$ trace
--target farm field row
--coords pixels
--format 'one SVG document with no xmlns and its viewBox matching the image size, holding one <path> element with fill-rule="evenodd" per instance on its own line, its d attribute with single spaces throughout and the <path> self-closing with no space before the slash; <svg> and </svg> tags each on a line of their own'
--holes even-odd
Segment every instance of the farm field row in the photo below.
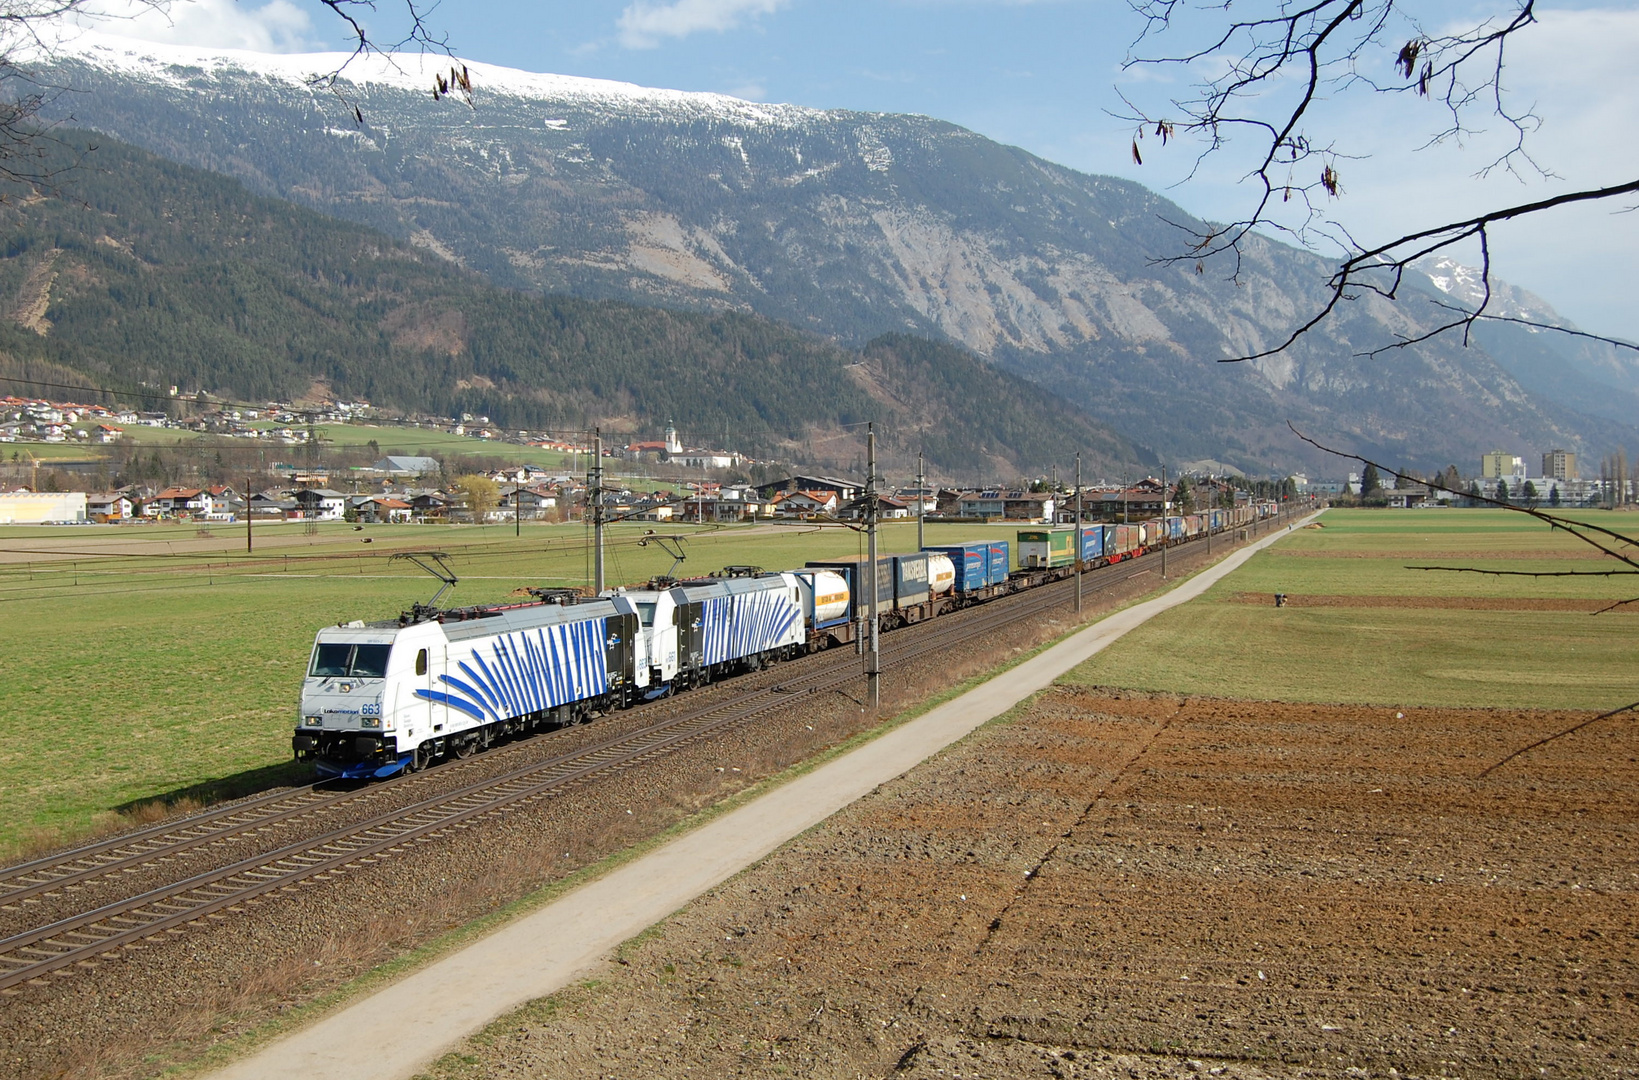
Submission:
<svg viewBox="0 0 1639 1080">
<path fill-rule="evenodd" d="M 1157 618 L 1066 678 L 1072 683 L 1258 700 L 1459 707 L 1611 709 L 1639 699 L 1639 683 L 1631 675 L 1639 604 L 1595 616 L 1599 607 L 1639 595 L 1632 577 L 1522 577 L 1413 569 L 1425 565 L 1548 572 L 1620 570 L 1615 561 L 1590 561 L 1591 547 L 1522 515 L 1499 510 L 1328 510 L 1320 523 L 1261 553 L 1188 607 Z M 1604 514 L 1590 520 L 1621 530 L 1627 516 Z M 1273 593 L 1287 593 L 1288 607 L 1274 607 Z"/>
<path fill-rule="evenodd" d="M 528 526 L 517 539 L 510 527 L 374 526 L 361 531 L 336 523 L 308 536 L 299 525 L 257 530 L 257 555 L 244 556 L 242 531 L 199 537 L 190 525 L 0 531 L 0 580 L 0 604 L 13 657 L 0 668 L 0 699 L 7 702 L 8 738 L 0 753 L 0 857 L 93 827 L 98 816 L 178 792 L 233 793 L 297 775 L 287 749 L 301 678 L 314 634 L 323 624 L 390 617 L 432 594 L 438 583 L 391 553 L 436 548 L 463 579 L 444 604 L 519 600 L 524 586 L 583 585 L 590 578 L 590 553 L 582 526 Z M 689 536 L 684 573 L 703 573 L 736 563 L 780 568 L 863 551 L 864 535 L 849 529 L 762 525 L 668 530 Z M 673 562 L 635 526 L 612 527 L 607 549 L 608 581 L 637 582 L 670 570 Z M 1012 534 L 1010 529 L 929 524 L 929 543 Z M 915 524 L 885 526 L 883 550 L 915 547 Z"/>
</svg>

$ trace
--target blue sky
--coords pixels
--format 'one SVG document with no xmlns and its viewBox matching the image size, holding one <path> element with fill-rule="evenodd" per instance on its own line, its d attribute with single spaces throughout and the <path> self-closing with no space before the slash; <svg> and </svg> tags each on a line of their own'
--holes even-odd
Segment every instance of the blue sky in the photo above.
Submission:
<svg viewBox="0 0 1639 1080">
<path fill-rule="evenodd" d="M 1130 160 L 1131 127 L 1109 114 L 1122 106 L 1117 89 L 1157 108 L 1186 88 L 1177 70 L 1122 73 L 1121 64 L 1141 26 L 1123 0 L 447 0 L 429 15 L 461 56 L 500 65 L 821 107 L 929 114 L 1084 171 L 1128 176 L 1163 192 L 1196 214 L 1225 221 L 1245 212 L 1251 189 L 1238 182 L 1247 165 L 1233 150 L 1193 173 L 1194 151 L 1187 143 L 1164 152 L 1147 140 L 1142 168 Z M 1607 184 L 1639 177 L 1639 5 L 1629 3 L 1538 9 L 1543 23 L 1520 38 L 1507 73 L 1517 103 L 1534 106 L 1545 123 L 1532 144 L 1557 178 L 1472 177 L 1493 156 L 1497 133 L 1413 153 L 1440 118 L 1427 102 L 1343 99 L 1321 103 L 1319 117 L 1357 158 L 1340 164 L 1345 194 L 1326 209 L 1357 240 L 1368 242 L 1465 214 L 1476 207 L 1537 199 L 1574 186 Z M 1630 300 L 1639 217 L 1606 207 L 1569 212 L 1496 231 L 1493 262 L 1502 278 L 1537 292 L 1583 328 L 1639 340 L 1639 305 Z M 171 8 L 171 21 L 133 27 L 144 36 L 194 44 L 293 52 L 342 44 L 337 20 L 313 0 L 185 0 Z M 1411 0 L 1433 31 L 1509 5 L 1510 0 Z M 1210 25 L 1203 15 L 1181 19 L 1173 45 L 1194 44 Z M 397 0 L 381 0 L 376 36 L 390 39 Z"/>
</svg>

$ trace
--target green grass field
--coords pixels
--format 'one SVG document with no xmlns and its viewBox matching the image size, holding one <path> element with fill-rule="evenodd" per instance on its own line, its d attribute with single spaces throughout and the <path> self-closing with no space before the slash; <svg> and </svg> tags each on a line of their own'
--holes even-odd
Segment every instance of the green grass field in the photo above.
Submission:
<svg viewBox="0 0 1639 1080">
<path fill-rule="evenodd" d="M 510 526 L 373 526 L 361 531 L 337 523 L 309 536 L 301 525 L 257 526 L 257 554 L 244 555 L 242 527 L 218 526 L 205 538 L 191 525 L 0 528 L 0 611 L 8 660 L 0 669 L 6 738 L 0 750 L 0 861 L 24 845 L 79 835 L 117 808 L 196 788 L 203 795 L 249 791 L 285 776 L 300 681 L 314 634 L 325 623 L 389 617 L 432 594 L 437 582 L 389 555 L 395 550 L 444 550 L 463 581 L 444 602 L 449 605 L 516 599 L 522 585 L 585 585 L 591 570 L 583 526 L 526 526 L 518 539 Z M 663 528 L 690 536 L 682 574 L 699 574 L 733 563 L 789 568 L 810 559 L 861 553 L 863 534 L 835 527 Z M 670 569 L 671 559 L 656 547 L 637 544 L 648 527 L 617 526 L 606 549 L 609 582 L 637 582 Z M 1009 528 L 928 525 L 929 543 L 1013 533 Z M 915 524 L 884 526 L 883 551 L 914 548 Z"/>
<path fill-rule="evenodd" d="M 492 457 L 551 470 L 570 470 L 576 457 L 556 450 L 523 446 L 450 434 L 444 431 L 388 425 L 325 423 L 315 428 L 324 445 L 341 448 L 365 447 L 374 439 L 382 453 L 438 456 L 447 458 Z M 141 447 L 207 444 L 265 449 L 269 461 L 288 459 L 294 461 L 303 450 L 300 446 L 235 439 L 132 424 L 121 426 L 126 436 Z M 114 447 L 93 444 L 20 442 L 0 445 L 0 453 L 9 464 L 16 453 L 18 463 L 24 463 L 32 453 L 42 465 L 107 460 Z M 283 425 L 253 422 L 250 426 L 266 429 Z"/>
<path fill-rule="evenodd" d="M 1418 564 L 1549 571 L 1618 569 L 1615 560 L 1588 558 L 1593 549 L 1522 515 L 1490 510 L 1373 511 L 1332 509 L 1322 516 L 1323 528 L 1300 530 L 1262 552 L 1199 599 L 1149 622 L 1067 677 L 1068 682 L 1269 700 L 1406 705 L 1609 709 L 1639 700 L 1639 680 L 1630 671 L 1639 638 L 1639 607 L 1607 614 L 1526 609 L 1532 600 L 1619 600 L 1639 595 L 1639 580 L 1626 577 L 1518 578 L 1407 569 Z M 1586 519 L 1622 532 L 1639 526 L 1639 517 L 1588 512 Z M 1305 597 L 1358 598 L 1390 606 L 1304 606 Z M 1521 610 L 1482 610 L 1451 606 L 1476 599 L 1497 603 L 1520 602 Z M 1278 592 L 1290 594 L 1293 606 L 1277 608 L 1262 595 Z"/>
</svg>

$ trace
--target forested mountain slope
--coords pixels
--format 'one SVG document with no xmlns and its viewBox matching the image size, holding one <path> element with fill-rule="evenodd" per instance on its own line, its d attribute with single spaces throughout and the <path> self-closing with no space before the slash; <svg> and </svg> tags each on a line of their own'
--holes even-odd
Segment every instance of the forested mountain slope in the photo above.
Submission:
<svg viewBox="0 0 1639 1080">
<path fill-rule="evenodd" d="M 79 164 L 58 176 L 59 197 L 12 187 L 0 204 L 0 372 L 29 377 L 74 372 L 95 385 L 125 388 L 177 386 L 251 400 L 302 398 L 319 386 L 341 397 L 362 396 L 383 407 L 448 415 L 468 411 L 512 428 L 587 428 L 599 423 L 618 432 L 657 433 L 666 422 L 748 451 L 843 467 L 859 456 L 865 420 L 879 421 L 886 448 L 902 462 L 923 447 L 946 475 L 1005 477 L 1067 463 L 1078 449 L 1112 468 L 1137 456 L 1128 444 L 1065 402 L 948 344 L 892 336 L 853 352 L 757 315 L 735 312 L 686 312 L 508 290 L 379 232 L 247 191 L 237 181 L 170 162 L 103 138 L 59 131 L 49 167 Z"/>
</svg>

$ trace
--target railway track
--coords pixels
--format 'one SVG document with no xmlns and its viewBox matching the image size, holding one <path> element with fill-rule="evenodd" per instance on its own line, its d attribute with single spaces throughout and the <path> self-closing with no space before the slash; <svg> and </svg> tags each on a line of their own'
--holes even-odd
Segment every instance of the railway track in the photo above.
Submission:
<svg viewBox="0 0 1639 1080">
<path fill-rule="evenodd" d="M 69 974 L 203 919 L 224 919 L 262 897 L 403 854 L 439 836 L 669 754 L 686 745 L 712 738 L 811 695 L 842 691 L 864 678 L 859 655 L 832 651 L 776 668 L 782 678 L 557 756 L 472 781 L 252 855 L 0 939 L 0 991 Z M 316 786 L 259 797 L 0 870 L 0 905 L 9 905 L 138 868 L 147 868 L 197 848 L 312 818 L 315 822 L 342 804 L 384 793 L 428 775 L 423 773 L 352 791 L 328 791 Z M 1075 584 L 1068 579 L 887 635 L 881 655 L 886 670 L 1069 604 Z M 1141 559 L 1088 573 L 1083 585 L 1096 592 L 1151 571 Z"/>
</svg>

